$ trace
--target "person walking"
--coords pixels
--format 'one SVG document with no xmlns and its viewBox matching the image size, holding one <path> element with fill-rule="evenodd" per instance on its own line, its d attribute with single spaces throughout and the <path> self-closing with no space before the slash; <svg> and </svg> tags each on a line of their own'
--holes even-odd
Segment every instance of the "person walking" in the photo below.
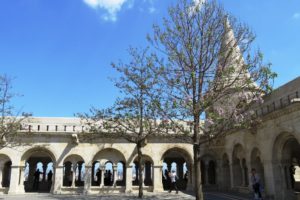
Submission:
<svg viewBox="0 0 300 200">
<path fill-rule="evenodd" d="M 169 174 L 171 181 L 171 186 L 169 192 L 170 194 L 174 188 L 176 190 L 176 194 L 178 194 L 178 190 L 176 181 L 177 181 L 178 178 L 176 173 L 175 170 L 171 170 L 173 171 Z"/>
<path fill-rule="evenodd" d="M 251 171 L 251 184 L 253 189 L 254 195 L 254 199 L 257 200 L 262 200 L 262 187 L 260 178 L 256 172 L 256 170 L 254 167 Z"/>
</svg>

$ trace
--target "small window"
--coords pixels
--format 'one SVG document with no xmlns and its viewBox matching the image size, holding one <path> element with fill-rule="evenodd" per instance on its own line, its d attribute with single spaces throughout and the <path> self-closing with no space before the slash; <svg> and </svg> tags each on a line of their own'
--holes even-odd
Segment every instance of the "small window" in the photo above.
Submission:
<svg viewBox="0 0 300 200">
<path fill-rule="evenodd" d="M 40 131 L 40 125 L 38 125 L 37 128 L 38 131 Z"/>
<path fill-rule="evenodd" d="M 49 125 L 46 126 L 46 131 L 49 131 Z"/>
<path fill-rule="evenodd" d="M 66 133 L 67 126 L 64 126 L 64 130 Z"/>
<path fill-rule="evenodd" d="M 58 126 L 56 125 L 55 127 L 55 131 L 58 131 Z"/>
<path fill-rule="evenodd" d="M 75 128 L 77 127 L 73 126 L 73 132 L 75 132 Z"/>
</svg>

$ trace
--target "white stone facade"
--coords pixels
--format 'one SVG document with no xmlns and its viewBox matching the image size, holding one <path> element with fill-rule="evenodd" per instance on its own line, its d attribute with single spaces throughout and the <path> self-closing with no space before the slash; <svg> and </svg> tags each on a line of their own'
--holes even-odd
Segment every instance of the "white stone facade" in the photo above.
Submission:
<svg viewBox="0 0 300 200">
<path fill-rule="evenodd" d="M 16 142 L 0 150 L 0 170 L 6 165 L 10 166 L 9 171 L 0 174 L 4 179 L 10 179 L 9 184 L 3 185 L 1 189 L 2 193 L 18 194 L 28 192 L 49 192 L 57 194 L 64 194 L 77 193 L 92 194 L 112 192 L 133 192 L 139 188 L 134 185 L 133 174 L 134 163 L 136 156 L 135 144 L 132 144 L 123 139 L 116 139 L 104 138 L 98 135 L 82 134 L 83 127 L 78 118 L 32 118 L 26 127 L 26 131 L 22 131 L 14 139 Z M 185 189 L 192 190 L 192 174 L 190 171 L 188 181 L 184 180 L 183 167 L 185 162 L 189 172 L 193 161 L 191 145 L 167 138 L 150 138 L 147 145 L 142 149 L 143 155 L 146 161 L 144 175 L 144 189 L 147 191 L 163 191 L 163 162 L 167 163 L 169 170 L 171 167 L 171 162 L 177 162 L 177 170 L 182 181 Z M 105 183 L 104 176 L 106 163 L 110 163 L 111 179 L 109 184 Z M 39 189 L 35 190 L 36 185 L 34 178 L 34 174 L 37 167 L 41 173 L 39 180 Z M 53 172 L 52 181 L 48 181 L 49 163 L 52 165 L 51 170 Z M 96 170 L 98 166 L 101 174 L 97 183 Z M 121 176 L 118 171 L 122 171 Z"/>
</svg>

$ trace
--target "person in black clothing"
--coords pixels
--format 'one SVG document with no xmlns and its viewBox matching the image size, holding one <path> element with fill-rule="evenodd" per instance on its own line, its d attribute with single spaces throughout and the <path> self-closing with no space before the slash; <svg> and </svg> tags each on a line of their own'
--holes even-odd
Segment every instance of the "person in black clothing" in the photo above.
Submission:
<svg viewBox="0 0 300 200">
<path fill-rule="evenodd" d="M 165 179 L 165 183 L 166 185 L 164 189 L 170 189 L 171 185 L 170 173 L 169 170 L 165 169 L 164 174 Z"/>
<path fill-rule="evenodd" d="M 104 174 L 104 185 L 107 186 L 108 184 L 108 170 L 106 170 Z"/>
<path fill-rule="evenodd" d="M 50 181 L 51 183 L 52 179 L 53 174 L 51 169 L 48 173 L 47 178 L 49 183 Z"/>
<path fill-rule="evenodd" d="M 98 169 L 96 173 L 97 181 L 97 185 L 100 185 L 101 179 L 100 181 L 101 177 L 101 172 L 99 168 Z"/>
<path fill-rule="evenodd" d="M 34 190 L 38 190 L 39 188 L 39 182 L 41 171 L 40 173 L 39 169 L 37 169 L 34 174 L 34 179 L 33 188 Z"/>
<path fill-rule="evenodd" d="M 108 185 L 112 185 L 112 174 L 110 170 L 108 172 Z"/>
</svg>

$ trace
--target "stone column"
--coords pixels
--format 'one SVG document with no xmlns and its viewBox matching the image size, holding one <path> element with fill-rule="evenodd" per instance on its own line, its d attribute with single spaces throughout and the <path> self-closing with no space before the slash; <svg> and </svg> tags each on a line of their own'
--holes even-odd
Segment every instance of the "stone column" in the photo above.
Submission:
<svg viewBox="0 0 300 200">
<path fill-rule="evenodd" d="M 0 188 L 4 187 L 2 185 L 3 180 L 3 176 L 4 162 L 3 164 L 0 160 Z"/>
<path fill-rule="evenodd" d="M 187 164 L 188 174 L 187 190 L 188 191 L 192 191 L 194 190 L 193 185 L 193 166 L 191 164 Z"/>
<path fill-rule="evenodd" d="M 160 165 L 156 165 L 158 166 L 153 166 L 153 192 L 163 192 L 162 177 L 162 166 Z"/>
<path fill-rule="evenodd" d="M 46 178 L 47 164 L 45 163 L 43 163 L 43 180 L 42 181 L 46 182 Z"/>
<path fill-rule="evenodd" d="M 278 167 L 277 165 L 270 160 L 264 160 L 266 161 L 262 161 L 264 167 L 265 185 L 264 184 L 265 189 L 266 197 L 270 199 L 274 199 L 276 195 L 275 190 L 277 184 L 280 184 L 279 182 L 277 183 L 277 181 L 274 176 L 275 175 L 273 165 L 274 167 Z M 285 183 L 280 183 L 283 184 Z M 278 175 L 280 175 L 279 173 Z"/>
<path fill-rule="evenodd" d="M 246 185 L 245 174 L 245 170 L 243 164 L 242 159 L 238 160 L 240 161 L 239 164 L 240 169 L 241 167 L 241 171 L 242 175 L 241 173 L 242 179 L 242 185 L 238 185 L 241 186 L 245 186 Z"/>
<path fill-rule="evenodd" d="M 101 171 L 101 181 L 99 187 L 102 188 L 104 187 L 104 178 L 105 166 L 99 166 L 99 167 Z"/>
<path fill-rule="evenodd" d="M 177 164 L 177 175 L 179 179 L 179 180 L 183 180 L 183 166 L 184 162 L 182 161 L 178 161 Z"/>
<path fill-rule="evenodd" d="M 90 192 L 91 182 L 91 178 L 92 174 L 91 176 L 92 173 L 91 173 L 93 169 L 92 170 L 92 166 L 85 165 L 87 166 L 85 166 L 84 181 L 84 194 L 89 194 Z"/>
<path fill-rule="evenodd" d="M 76 173 L 77 165 L 78 164 L 73 162 L 72 165 L 73 170 L 72 177 L 72 187 L 75 187 Z"/>
<path fill-rule="evenodd" d="M 116 187 L 117 185 L 118 176 L 117 165 L 114 165 L 113 168 L 113 186 Z"/>
<path fill-rule="evenodd" d="M 19 166 L 16 166 L 12 165 L 11 170 L 11 177 L 9 192 L 7 193 L 12 194 L 17 194 L 24 193 L 24 186 L 20 184 L 19 183 L 20 170 Z"/>
<path fill-rule="evenodd" d="M 53 165 L 53 176 L 52 181 L 53 179 L 52 183 L 53 193 L 56 194 L 61 194 L 61 187 L 63 187 L 63 179 L 64 175 L 63 172 L 64 166 L 55 166 L 55 169 Z M 67 180 L 69 180 L 69 176 L 68 175 Z M 68 174 L 67 171 L 66 174 Z M 71 172 L 71 169 L 70 170 Z"/>
<path fill-rule="evenodd" d="M 234 168 L 233 170 L 234 167 L 232 162 L 229 163 L 230 173 L 231 187 L 232 188 L 234 188 L 235 184 L 234 183 L 234 172 L 233 174 Z"/>
<path fill-rule="evenodd" d="M 24 173 L 26 166 L 20 166 L 20 182 L 19 183 L 20 187 L 23 186 L 24 188 L 24 183 L 25 173 Z"/>
<path fill-rule="evenodd" d="M 126 166 L 125 171 L 126 169 L 126 193 L 131 193 L 132 191 L 132 166 Z"/>
<path fill-rule="evenodd" d="M 204 174 L 205 172 L 204 176 L 205 174 L 205 180 L 204 178 L 205 181 L 206 182 L 202 184 L 205 185 L 209 185 L 209 172 L 208 174 L 209 168 L 209 162 L 207 159 L 205 162 L 204 160 L 205 167 Z"/>
</svg>

